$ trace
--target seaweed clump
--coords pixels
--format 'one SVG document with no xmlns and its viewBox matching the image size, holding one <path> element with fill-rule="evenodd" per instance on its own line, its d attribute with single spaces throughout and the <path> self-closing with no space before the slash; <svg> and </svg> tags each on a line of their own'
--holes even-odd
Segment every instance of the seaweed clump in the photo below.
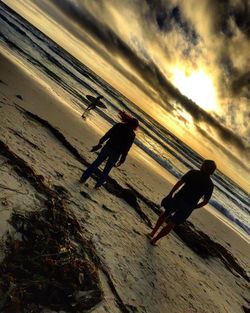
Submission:
<svg viewBox="0 0 250 313">
<path fill-rule="evenodd" d="M 99 303 L 103 297 L 97 269 L 95 265 L 88 257 L 95 254 L 89 242 L 84 239 L 82 235 L 84 229 L 72 212 L 66 209 L 61 199 L 51 197 L 47 202 L 46 208 L 40 211 L 34 211 L 26 213 L 14 211 L 9 222 L 14 228 L 14 232 L 8 232 L 5 243 L 5 256 L 0 265 L 0 311 L 9 312 L 29 312 L 40 313 L 45 307 L 55 310 L 64 310 L 67 312 L 86 312 Z"/>
</svg>

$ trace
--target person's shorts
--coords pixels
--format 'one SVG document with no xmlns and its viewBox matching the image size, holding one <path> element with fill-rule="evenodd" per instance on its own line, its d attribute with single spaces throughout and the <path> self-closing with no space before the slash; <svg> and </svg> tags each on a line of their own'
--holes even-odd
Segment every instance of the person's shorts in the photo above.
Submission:
<svg viewBox="0 0 250 313">
<path fill-rule="evenodd" d="M 174 203 L 174 199 L 167 196 L 168 197 L 166 197 L 162 200 L 161 205 L 162 206 L 163 206 L 165 210 L 164 214 L 165 213 L 166 218 L 176 211 L 176 209 Z"/>
<path fill-rule="evenodd" d="M 192 206 L 184 200 L 179 198 L 170 198 L 165 201 L 164 205 L 165 211 L 165 216 L 167 220 L 177 225 L 185 222 L 186 220 L 190 215 L 194 209 L 193 204 Z"/>
</svg>

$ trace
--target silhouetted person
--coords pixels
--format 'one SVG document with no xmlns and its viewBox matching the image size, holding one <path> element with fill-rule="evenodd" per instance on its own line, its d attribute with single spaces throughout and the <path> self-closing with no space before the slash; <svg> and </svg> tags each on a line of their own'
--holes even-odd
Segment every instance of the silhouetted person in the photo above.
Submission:
<svg viewBox="0 0 250 313">
<path fill-rule="evenodd" d="M 201 208 L 207 204 L 211 198 L 214 186 L 210 177 L 214 172 L 216 168 L 215 162 L 211 160 L 205 160 L 201 166 L 200 170 L 191 170 L 184 175 L 174 186 L 168 195 L 168 196 L 163 199 L 161 204 L 166 210 L 160 215 L 152 232 L 148 234 L 151 244 L 155 245 L 158 240 L 165 236 L 177 225 L 185 222 L 195 208 L 196 209 Z M 156 235 L 156 233 L 160 227 L 166 221 L 166 226 L 162 228 L 160 232 Z M 203 201 L 199 201 L 203 198 Z"/>
<path fill-rule="evenodd" d="M 96 108 L 96 107 L 100 101 L 100 100 L 104 98 L 103 96 L 100 96 L 96 97 L 94 101 L 90 103 L 83 113 L 82 116 L 84 119 L 86 112 L 88 112 Z"/>
<path fill-rule="evenodd" d="M 134 141 L 135 137 L 135 131 L 139 124 L 138 120 L 129 116 L 129 115 L 124 112 L 119 113 L 122 122 L 116 124 L 102 137 L 97 145 L 92 147 L 92 151 L 96 151 L 101 148 L 103 143 L 107 141 L 107 142 L 100 152 L 97 158 L 86 170 L 82 175 L 79 182 L 85 182 L 90 177 L 93 172 L 95 172 L 102 162 L 103 163 L 107 158 L 107 162 L 103 171 L 100 177 L 96 183 L 95 188 L 100 187 L 106 180 L 111 169 L 115 166 L 117 167 L 124 163 L 127 155 Z"/>
</svg>

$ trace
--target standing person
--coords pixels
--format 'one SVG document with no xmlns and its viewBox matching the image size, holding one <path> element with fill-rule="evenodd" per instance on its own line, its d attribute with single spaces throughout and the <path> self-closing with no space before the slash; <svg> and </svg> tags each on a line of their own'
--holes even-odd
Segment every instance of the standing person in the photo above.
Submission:
<svg viewBox="0 0 250 313">
<path fill-rule="evenodd" d="M 107 158 L 107 162 L 103 171 L 101 175 L 96 183 L 95 188 L 100 187 L 106 180 L 111 169 L 115 166 L 117 167 L 124 163 L 128 153 L 134 141 L 135 137 L 135 131 L 138 127 L 139 123 L 137 119 L 133 118 L 126 113 L 121 111 L 119 115 L 122 122 L 116 124 L 102 137 L 97 145 L 92 147 L 92 151 L 96 151 L 100 149 L 105 141 L 107 142 L 100 152 L 97 158 L 86 170 L 82 175 L 79 182 L 85 182 L 90 177 L 93 172 L 95 172 L 102 162 L 103 163 Z"/>
<path fill-rule="evenodd" d="M 211 160 L 205 160 L 201 166 L 200 170 L 191 170 L 184 175 L 174 186 L 168 195 L 162 201 L 161 205 L 165 207 L 166 210 L 160 215 L 151 233 L 147 235 L 150 239 L 150 244 L 155 245 L 158 240 L 165 236 L 177 225 L 185 222 L 186 220 L 191 214 L 193 210 L 205 206 L 209 201 L 212 195 L 214 185 L 210 177 L 214 172 L 216 168 L 215 162 Z M 167 222 L 166 226 L 162 228 L 160 232 L 156 235 L 157 231 L 164 222 Z M 178 189 L 182 186 L 182 189 Z M 203 198 L 203 201 L 199 201 Z"/>
<path fill-rule="evenodd" d="M 88 106 L 85 110 L 82 115 L 83 118 L 85 118 L 86 111 L 87 112 L 88 112 L 93 109 L 95 109 L 98 104 L 100 101 L 100 100 L 104 98 L 104 97 L 100 95 L 101 96 L 96 97 Z"/>
</svg>

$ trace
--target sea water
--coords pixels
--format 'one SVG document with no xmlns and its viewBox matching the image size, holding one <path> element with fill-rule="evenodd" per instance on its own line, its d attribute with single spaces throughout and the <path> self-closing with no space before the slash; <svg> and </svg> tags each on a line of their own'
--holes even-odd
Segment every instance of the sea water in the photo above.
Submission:
<svg viewBox="0 0 250 313">
<path fill-rule="evenodd" d="M 0 44 L 11 50 L 16 56 L 26 60 L 30 65 L 45 74 L 59 85 L 70 94 L 72 100 L 71 105 L 81 111 L 86 108 L 87 100 L 84 95 L 89 94 L 95 95 L 102 94 L 105 98 L 105 103 L 109 108 L 108 113 L 97 108 L 96 113 L 113 125 L 117 119 L 118 110 L 125 110 L 140 121 L 140 134 L 136 140 L 136 144 L 154 159 L 165 169 L 175 176 L 176 178 L 180 178 L 188 169 L 197 169 L 202 162 L 202 158 L 179 139 L 135 105 L 96 74 L 58 45 L 5 5 L 0 2 Z M 215 188 L 210 204 L 218 211 L 240 231 L 246 235 L 250 235 L 250 199 L 249 195 L 226 176 L 217 170 L 213 177 Z"/>
</svg>

